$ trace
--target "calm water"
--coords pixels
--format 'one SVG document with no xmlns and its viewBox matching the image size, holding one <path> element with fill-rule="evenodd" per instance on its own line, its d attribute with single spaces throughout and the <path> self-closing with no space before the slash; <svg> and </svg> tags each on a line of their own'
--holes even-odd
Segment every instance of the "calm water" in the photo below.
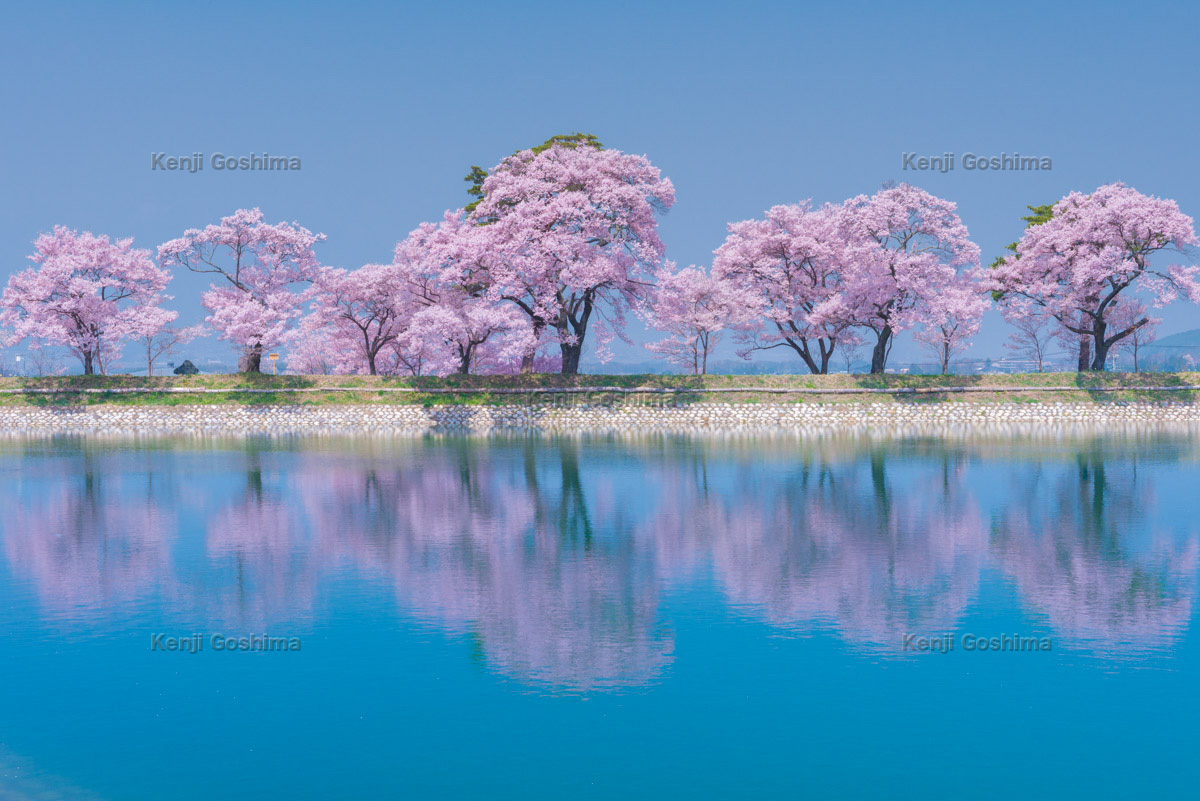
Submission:
<svg viewBox="0 0 1200 801">
<path fill-rule="evenodd" d="M 112 447 L 66 441 L 0 445 L 0 798 L 703 798 L 767 796 L 843 798 L 1191 797 L 1200 778 L 1195 720 L 1200 719 L 1200 648 L 1193 621 L 1200 567 L 1200 444 L 1191 439 L 942 442 L 443 439 L 387 443 L 278 443 Z M 210 638 L 266 635 L 299 639 L 299 651 L 216 652 Z M 1050 651 L 967 651 L 964 636 L 1046 638 Z M 950 653 L 905 651 L 906 635 L 947 635 L 956 643 Z M 155 634 L 203 639 L 200 652 L 155 650 Z"/>
</svg>

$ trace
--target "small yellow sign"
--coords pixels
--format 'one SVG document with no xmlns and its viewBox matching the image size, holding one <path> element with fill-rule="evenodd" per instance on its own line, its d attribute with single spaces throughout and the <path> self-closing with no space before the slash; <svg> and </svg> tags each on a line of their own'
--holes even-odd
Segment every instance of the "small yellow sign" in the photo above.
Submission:
<svg viewBox="0 0 1200 801">
<path fill-rule="evenodd" d="M 272 363 L 272 373 L 273 375 L 277 374 L 276 367 L 276 361 L 279 357 L 279 353 L 272 353 L 268 355 Z"/>
</svg>

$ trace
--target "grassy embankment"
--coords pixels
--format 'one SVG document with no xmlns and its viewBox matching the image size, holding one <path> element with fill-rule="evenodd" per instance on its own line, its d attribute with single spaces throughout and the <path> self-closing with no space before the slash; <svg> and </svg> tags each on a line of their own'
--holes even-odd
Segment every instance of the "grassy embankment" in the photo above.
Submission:
<svg viewBox="0 0 1200 801">
<path fill-rule="evenodd" d="M 747 375 L 727 376 L 597 375 L 470 376 L 443 378 L 402 378 L 355 376 L 204 375 L 187 377 L 77 376 L 46 378 L 0 377 L 0 405 L 68 407 L 101 404 L 150 405 L 233 404 L 237 405 L 382 403 L 387 404 L 469 404 L 546 403 L 560 405 L 591 403 L 662 404 L 706 401 L 752 403 L 775 402 L 1020 403 L 1152 401 L 1200 402 L 1200 392 L 1184 387 L 1200 385 L 1200 373 L 1089 374 L 1047 373 L 1043 374 L 962 376 L 871 375 Z M 609 392 L 606 387 L 644 390 L 636 393 Z M 780 389 L 803 390 L 789 393 L 771 392 Z M 148 392 L 129 392 L 138 388 L 155 388 Z M 1181 387 L 1173 392 L 1154 387 Z M 397 388 L 417 390 L 412 392 L 388 391 Z M 564 393 L 569 388 L 585 391 Z"/>
</svg>

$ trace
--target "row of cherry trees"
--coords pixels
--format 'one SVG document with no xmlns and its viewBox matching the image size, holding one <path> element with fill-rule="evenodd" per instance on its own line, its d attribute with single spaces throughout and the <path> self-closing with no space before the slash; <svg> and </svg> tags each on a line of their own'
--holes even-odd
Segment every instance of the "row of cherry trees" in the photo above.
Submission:
<svg viewBox="0 0 1200 801">
<path fill-rule="evenodd" d="M 1172 201 L 1147 196 L 1119 183 L 1088 194 L 1072 193 L 1050 207 L 1037 207 L 1023 236 L 1006 257 L 985 268 L 953 203 L 905 183 L 821 207 L 805 203 L 772 207 L 762 218 L 732 223 L 709 269 L 666 262 L 657 220 L 674 204 L 674 186 L 644 157 L 605 148 L 591 136 L 573 134 L 512 155 L 491 170 L 472 169 L 472 204 L 416 228 L 396 246 L 391 262 L 346 270 L 321 265 L 314 249 L 325 237 L 294 223 L 268 224 L 259 210 L 243 210 L 159 246 L 156 259 L 131 243 L 58 227 L 36 240 L 32 267 L 13 276 L 0 299 L 0 318 L 8 345 L 64 346 L 80 358 L 85 373 L 103 372 L 128 342 L 140 343 L 152 374 L 155 358 L 208 331 L 241 349 L 240 370 L 258 372 L 265 351 L 285 346 L 291 371 L 308 373 L 433 374 L 559 370 L 575 374 L 586 342 L 595 341 L 601 360 L 631 313 L 668 336 L 647 346 L 685 369 L 703 374 L 715 346 L 729 334 L 745 358 L 758 350 L 788 349 L 813 373 L 827 373 L 838 354 L 848 363 L 860 346 L 869 349 L 872 372 L 884 372 L 896 335 L 909 330 L 947 371 L 951 358 L 970 344 L 992 299 L 1015 327 L 1014 346 L 1041 359 L 1051 339 L 1088 352 L 1080 367 L 1103 370 L 1111 348 L 1146 337 L 1154 324 L 1145 300 L 1159 308 L 1181 296 L 1200 303 L 1197 267 L 1157 266 L 1159 251 L 1182 251 L 1198 243 L 1192 222 Z M 172 267 L 215 276 L 201 300 L 208 313 L 205 327 L 177 328 L 177 313 L 163 308 Z"/>
</svg>

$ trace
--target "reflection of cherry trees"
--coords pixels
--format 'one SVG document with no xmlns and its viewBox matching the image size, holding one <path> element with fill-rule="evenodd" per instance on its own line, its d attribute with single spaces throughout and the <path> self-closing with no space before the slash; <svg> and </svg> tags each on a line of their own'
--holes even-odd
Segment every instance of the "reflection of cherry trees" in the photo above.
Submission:
<svg viewBox="0 0 1200 801">
<path fill-rule="evenodd" d="M 216 507 L 208 519 L 205 537 L 206 552 L 216 565 L 202 595 L 194 599 L 209 621 L 234 623 L 259 629 L 307 613 L 311 608 L 318 580 L 318 559 L 307 540 L 307 529 L 303 520 L 294 510 L 295 501 L 284 488 L 264 487 L 261 450 L 252 446 L 245 454 L 245 488 L 230 501 Z"/>
<path fill-rule="evenodd" d="M 4 550 L 16 576 L 31 580 L 44 607 L 84 619 L 128 619 L 135 602 L 143 612 L 153 612 L 158 626 L 180 623 L 214 629 L 230 624 L 258 629 L 290 619 L 309 608 L 317 580 L 313 555 L 304 540 L 305 526 L 289 512 L 292 502 L 281 489 L 264 489 L 258 453 L 252 448 L 241 458 L 228 459 L 228 467 L 245 475 L 245 487 L 229 496 L 220 482 L 192 481 L 182 487 L 180 462 L 172 454 L 85 447 L 30 456 L 21 482 L 6 484 L 0 492 L 7 513 L 3 520 Z M 205 560 L 181 558 L 180 530 L 194 528 L 197 521 L 205 532 Z"/>
<path fill-rule="evenodd" d="M 996 526 L 994 548 L 1028 605 L 1044 613 L 1061 637 L 1106 653 L 1130 652 L 1167 647 L 1177 640 L 1190 621 L 1196 591 L 1200 549 L 1192 522 L 1187 537 L 1144 527 L 1145 510 L 1154 508 L 1150 485 L 1138 477 L 1136 456 L 1106 465 L 1104 454 L 1085 449 L 1077 454 L 1075 465 L 1059 471 L 1041 470 L 1024 475 Z"/>
<path fill-rule="evenodd" d="M 49 474 L 27 488 L 10 484 L 3 492 L 5 514 L 3 524 L 5 549 L 8 560 L 20 574 L 32 579 L 42 603 L 49 609 L 86 619 L 112 608 L 145 597 L 171 578 L 169 546 L 175 524 L 172 516 L 154 496 L 144 477 L 123 475 L 106 458 L 85 452 L 70 459 L 55 460 Z"/>
<path fill-rule="evenodd" d="M 883 452 L 873 452 L 868 460 L 828 462 L 818 458 L 792 466 L 781 479 L 756 471 L 734 486 L 676 495 L 662 516 L 673 554 L 685 553 L 684 541 L 710 550 L 716 575 L 732 602 L 760 611 L 771 623 L 789 628 L 831 627 L 852 642 L 893 650 L 906 632 L 935 633 L 953 628 L 976 589 L 986 544 L 979 513 L 958 470 L 947 460 L 931 465 L 918 462 L 916 478 L 901 487 L 889 477 Z"/>
<path fill-rule="evenodd" d="M 405 613 L 470 639 L 481 662 L 523 683 L 583 690 L 647 684 L 662 676 L 672 659 L 673 637 L 659 609 L 663 588 L 710 581 L 733 603 L 783 629 L 835 632 L 856 647 L 893 652 L 903 634 L 959 630 L 986 563 L 1000 566 L 1027 607 L 1044 615 L 1063 641 L 1109 653 L 1171 648 L 1190 622 L 1200 561 L 1196 528 L 1169 515 L 1176 498 L 1154 499 L 1146 470 L 1183 463 L 1183 453 L 1153 446 L 1154 461 L 1093 445 L 1015 443 L 990 449 L 961 444 L 733 443 L 657 440 L 636 444 L 579 440 L 485 440 L 447 438 L 355 447 L 251 445 L 239 450 L 146 453 L 70 447 L 18 460 L 20 474 L 1 486 L 3 550 L 15 578 L 33 585 L 45 609 L 71 618 L 121 620 L 136 613 L 191 627 L 272 630 L 311 615 L 325 584 L 379 580 L 392 587 Z"/>
<path fill-rule="evenodd" d="M 670 658 L 671 638 L 657 623 L 657 582 L 650 553 L 633 541 L 619 519 L 594 520 L 579 466 L 579 443 L 563 443 L 553 450 L 530 444 L 519 452 L 496 453 L 478 445 L 459 443 L 446 447 L 431 447 L 411 462 L 340 472 L 332 482 L 324 471 L 313 471 L 305 491 L 309 511 L 326 551 L 391 577 L 404 606 L 475 638 L 483 660 L 508 676 L 561 687 L 586 689 L 642 683 L 659 674 Z"/>
</svg>

